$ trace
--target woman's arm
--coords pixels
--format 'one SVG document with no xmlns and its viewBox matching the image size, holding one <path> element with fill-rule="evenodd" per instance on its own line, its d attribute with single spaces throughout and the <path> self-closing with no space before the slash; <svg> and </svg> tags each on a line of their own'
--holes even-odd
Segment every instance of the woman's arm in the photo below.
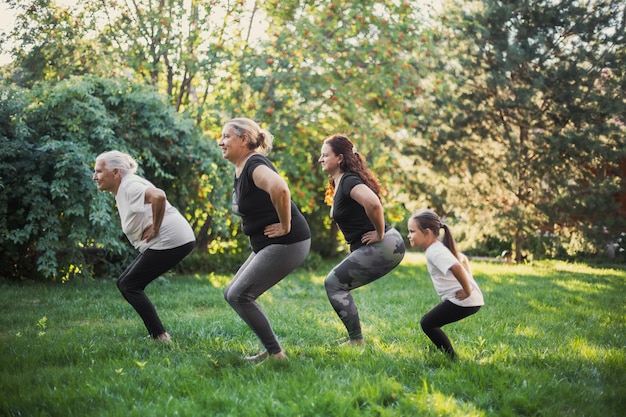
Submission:
<svg viewBox="0 0 626 417">
<path fill-rule="evenodd" d="M 253 170 L 252 177 L 255 185 L 269 194 L 271 200 L 277 213 L 280 223 L 269 225 L 265 227 L 264 233 L 267 237 L 272 238 L 280 237 L 289 233 L 291 229 L 291 202 L 290 191 L 286 182 L 282 177 L 268 167 L 263 165 L 259 165 Z"/>
<path fill-rule="evenodd" d="M 158 188 L 152 187 L 146 188 L 144 200 L 145 204 L 151 204 L 152 208 L 153 221 L 152 225 L 144 230 L 142 236 L 142 240 L 146 240 L 149 241 L 158 235 L 163 219 L 165 211 L 166 199 L 166 195 L 164 191 Z"/>
<path fill-rule="evenodd" d="M 376 230 L 365 233 L 362 237 L 362 242 L 366 244 L 374 243 L 380 241 L 384 238 L 385 230 L 384 211 L 379 198 L 371 189 L 364 184 L 357 184 L 350 192 L 350 197 L 364 207 L 366 213 L 368 217 L 372 222 Z"/>
</svg>

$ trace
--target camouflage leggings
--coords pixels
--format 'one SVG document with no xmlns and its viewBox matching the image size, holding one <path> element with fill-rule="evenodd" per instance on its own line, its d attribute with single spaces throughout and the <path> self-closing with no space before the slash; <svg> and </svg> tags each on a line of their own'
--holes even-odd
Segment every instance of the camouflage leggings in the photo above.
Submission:
<svg viewBox="0 0 626 417">
<path fill-rule="evenodd" d="M 358 310 L 350 291 L 370 283 L 385 275 L 395 268 L 403 259 L 405 252 L 405 246 L 401 235 L 396 229 L 392 228 L 386 232 L 383 240 L 374 244 L 362 246 L 351 253 L 329 273 L 325 280 L 325 286 L 328 297 L 331 304 L 346 328 L 351 340 L 363 338 Z"/>
</svg>

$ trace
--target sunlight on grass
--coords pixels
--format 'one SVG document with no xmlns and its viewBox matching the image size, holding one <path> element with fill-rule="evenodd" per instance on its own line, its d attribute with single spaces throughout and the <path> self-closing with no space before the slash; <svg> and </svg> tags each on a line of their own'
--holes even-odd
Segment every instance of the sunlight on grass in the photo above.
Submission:
<svg viewBox="0 0 626 417">
<path fill-rule="evenodd" d="M 422 392 L 416 395 L 410 397 L 418 404 L 418 409 L 422 411 L 423 415 L 445 416 L 456 417 L 483 417 L 487 414 L 484 411 L 476 409 L 472 404 L 455 399 L 454 396 L 444 394 L 438 391 L 435 386 L 429 385 L 425 379 L 422 384 L 424 384 Z"/>
<path fill-rule="evenodd" d="M 514 334 L 520 336 L 535 338 L 539 336 L 539 334 L 538 330 L 534 327 L 533 327 L 518 325 L 515 330 Z"/>
<path fill-rule="evenodd" d="M 575 292 L 594 293 L 599 293 L 604 291 L 611 290 L 611 286 L 604 284 L 595 282 L 591 283 L 589 282 L 585 282 L 575 279 L 571 279 L 569 280 L 555 280 L 554 283 L 560 286 L 565 289 Z"/>
<path fill-rule="evenodd" d="M 503 364 L 509 363 L 517 357 L 518 353 L 515 348 L 511 344 L 500 341 L 493 344 L 485 344 L 485 347 L 478 352 L 473 359 L 479 365 L 490 365 L 499 366 Z"/>
<path fill-rule="evenodd" d="M 403 259 L 401 263 L 401 265 L 407 265 L 424 264 L 426 263 L 426 259 L 424 253 L 420 251 L 412 250 L 407 250 Z"/>
<path fill-rule="evenodd" d="M 413 252 L 390 275 L 355 291 L 366 341 L 365 346 L 339 346 L 338 340 L 346 336 L 345 328 L 328 302 L 322 280 L 337 261 L 321 262 L 316 271 L 300 268 L 259 299 L 290 361 L 250 364 L 242 358 L 263 348 L 254 334 L 224 300 L 223 289 L 233 274 L 178 275 L 153 284 L 147 289 L 174 341 L 166 347 L 147 339 L 143 323 L 119 293 L 113 280 L 48 285 L 0 283 L 0 415 L 89 415 L 142 417 L 160 410 L 162 415 L 181 415 L 243 416 L 286 417 L 311 416 L 374 417 L 475 417 L 574 416 L 603 417 L 623 414 L 626 395 L 626 317 L 623 301 L 626 295 L 626 271 L 614 270 L 604 276 L 591 267 L 558 266 L 550 262 L 519 266 L 477 261 L 473 267 L 487 303 L 477 315 L 445 327 L 460 357 L 454 363 L 437 350 L 420 328 L 420 317 L 438 302 L 421 253 Z"/>
<path fill-rule="evenodd" d="M 357 395 L 356 401 L 360 409 L 371 407 L 377 405 L 388 406 L 393 405 L 397 401 L 399 394 L 404 391 L 402 385 L 392 378 L 381 381 L 373 381 L 362 384 Z"/>
<path fill-rule="evenodd" d="M 596 345 L 591 344 L 590 342 L 582 337 L 577 337 L 569 342 L 568 346 L 568 350 L 575 352 L 582 358 L 586 360 L 596 361 L 606 355 L 605 349 L 602 348 Z"/>
<path fill-rule="evenodd" d="M 552 304 L 548 304 L 539 300 L 534 299 L 528 301 L 529 306 L 543 313 L 557 313 L 559 310 L 560 306 L 559 306 Z"/>
<path fill-rule="evenodd" d="M 616 271 L 612 269 L 608 269 L 600 268 L 584 264 L 578 263 L 570 263 L 559 261 L 553 261 L 553 267 L 555 271 L 560 272 L 565 272 L 581 274 L 587 274 L 595 276 L 612 276 L 616 274 Z"/>
<path fill-rule="evenodd" d="M 524 282 L 515 281 L 521 277 L 551 277 L 554 272 L 549 265 L 543 262 L 530 263 L 526 264 L 513 264 L 511 265 L 503 263 L 477 261 L 469 259 L 475 274 L 481 274 L 496 278 L 494 279 L 506 282 L 507 280 L 511 279 L 518 283 L 522 283 Z"/>
<path fill-rule="evenodd" d="M 484 411 L 477 410 L 470 404 L 465 404 L 456 400 L 450 396 L 446 396 L 440 393 L 436 393 L 426 396 L 426 407 L 438 415 L 466 417 L 481 417 L 486 415 Z"/>
<path fill-rule="evenodd" d="M 316 275 L 314 274 L 310 276 L 310 281 L 315 284 L 323 286 L 324 285 L 324 281 L 326 277 L 326 275 Z M 327 271 L 330 272 L 330 269 Z"/>
</svg>

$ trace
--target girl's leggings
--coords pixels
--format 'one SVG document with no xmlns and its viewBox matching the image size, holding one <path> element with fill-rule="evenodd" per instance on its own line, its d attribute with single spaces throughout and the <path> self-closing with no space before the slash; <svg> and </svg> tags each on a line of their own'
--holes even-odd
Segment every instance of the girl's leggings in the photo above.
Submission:
<svg viewBox="0 0 626 417">
<path fill-rule="evenodd" d="M 253 252 L 239 269 L 233 279 L 224 290 L 224 296 L 226 300 L 238 314 L 255 333 L 269 354 L 275 354 L 281 351 L 280 345 L 272 329 L 268 319 L 256 301 L 258 297 L 280 281 L 300 265 L 306 258 L 310 249 L 311 239 L 291 244 L 273 244 L 262 249 L 257 253 Z"/>
<path fill-rule="evenodd" d="M 382 241 L 369 245 L 362 246 L 352 252 L 328 274 L 325 280 L 325 286 L 328 298 L 335 311 L 347 329 L 350 340 L 358 340 L 363 338 L 358 310 L 350 291 L 370 283 L 385 275 L 395 268 L 402 260 L 405 254 L 405 246 L 401 235 L 396 229 L 392 228 L 384 234 L 386 235 Z"/>
<path fill-rule="evenodd" d="M 158 315 L 154 306 L 143 290 L 151 282 L 172 268 L 193 250 L 195 243 L 193 241 L 176 248 L 164 250 L 155 250 L 149 249 L 144 252 L 139 254 L 120 276 L 117 280 L 117 286 L 124 297 L 138 313 L 142 319 L 151 337 L 155 338 L 166 331 Z"/>
<path fill-rule="evenodd" d="M 463 307 L 455 304 L 448 300 L 441 302 L 422 317 L 421 322 L 421 326 L 424 332 L 437 347 L 451 357 L 455 357 L 455 352 L 448 337 L 443 331 L 441 327 L 447 324 L 455 322 L 474 314 L 480 309 L 480 306 L 470 307 Z"/>
</svg>

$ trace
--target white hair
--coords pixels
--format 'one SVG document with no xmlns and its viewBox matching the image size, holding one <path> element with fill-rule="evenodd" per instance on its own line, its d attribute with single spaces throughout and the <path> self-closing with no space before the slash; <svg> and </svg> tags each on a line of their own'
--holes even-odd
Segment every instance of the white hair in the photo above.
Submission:
<svg viewBox="0 0 626 417">
<path fill-rule="evenodd" d="M 121 152 L 116 150 L 112 150 L 100 154 L 96 159 L 96 162 L 100 160 L 104 161 L 107 168 L 111 170 L 115 169 L 119 169 L 123 177 L 127 174 L 132 174 L 136 173 L 138 166 L 137 162 L 133 157 L 126 153 Z"/>
</svg>

